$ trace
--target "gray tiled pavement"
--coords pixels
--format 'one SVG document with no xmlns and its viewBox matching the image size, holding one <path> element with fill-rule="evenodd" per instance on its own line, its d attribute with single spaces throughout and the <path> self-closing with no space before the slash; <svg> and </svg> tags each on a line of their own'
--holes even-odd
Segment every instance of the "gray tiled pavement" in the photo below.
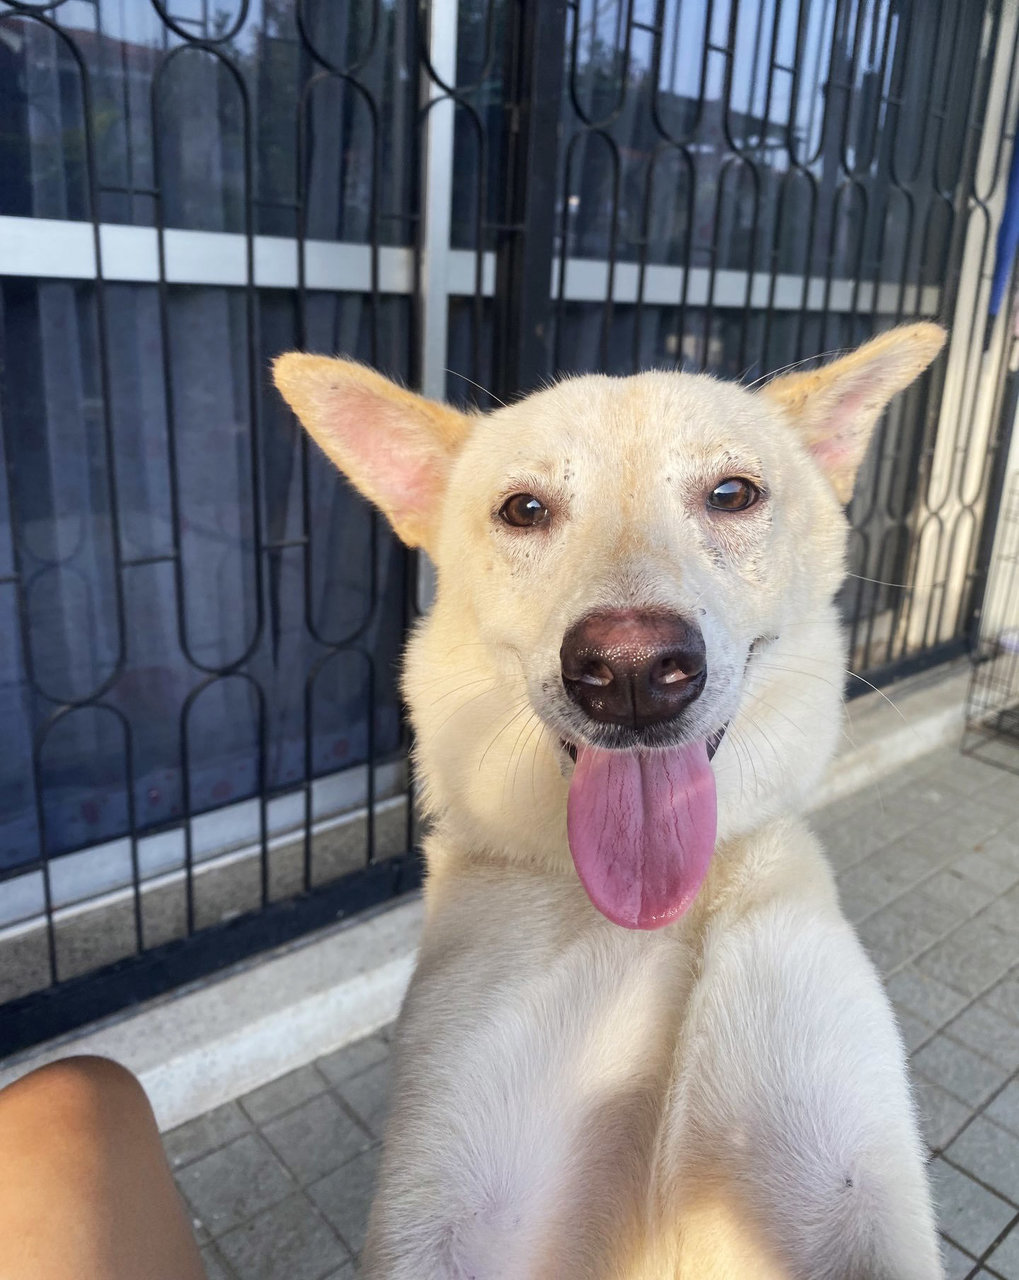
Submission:
<svg viewBox="0 0 1019 1280">
<path fill-rule="evenodd" d="M 948 1280 L 981 1276 L 1019 1280 L 1019 779 L 946 749 L 917 761 L 868 791 L 832 804 L 813 817 L 838 875 L 844 907 L 885 978 L 911 1055 L 916 1098 L 928 1142 Z M 389 1045 L 385 1032 L 326 1057 L 165 1135 L 165 1145 L 194 1221 L 210 1280 L 352 1280 L 370 1199 L 386 1101 Z"/>
</svg>

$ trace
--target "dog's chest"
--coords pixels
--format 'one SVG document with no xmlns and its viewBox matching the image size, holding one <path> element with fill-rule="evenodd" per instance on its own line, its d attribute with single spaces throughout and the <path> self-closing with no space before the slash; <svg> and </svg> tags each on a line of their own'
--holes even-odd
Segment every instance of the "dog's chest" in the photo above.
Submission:
<svg viewBox="0 0 1019 1280">
<path fill-rule="evenodd" d="M 693 981 L 689 955 L 675 944 L 603 929 L 565 944 L 539 929 L 522 938 L 523 919 L 505 943 L 492 936 L 486 948 L 467 947 L 430 964 L 427 952 L 406 1007 L 401 1034 L 407 1086 L 413 1094 L 415 1081 L 430 1080 L 429 1129 L 446 1135 L 440 1157 L 462 1197 L 454 1215 L 459 1225 L 446 1242 L 457 1263 L 450 1274 L 556 1276 L 602 1274 L 607 1257 L 629 1251 L 646 1226 L 657 1138 L 676 1066 L 676 1042 Z M 577 1264 L 589 1256 L 592 1270 Z"/>
</svg>

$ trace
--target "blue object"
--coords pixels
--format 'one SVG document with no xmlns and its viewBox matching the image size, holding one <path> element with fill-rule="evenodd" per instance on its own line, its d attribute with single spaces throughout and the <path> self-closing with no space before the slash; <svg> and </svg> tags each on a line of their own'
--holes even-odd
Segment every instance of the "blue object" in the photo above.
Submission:
<svg viewBox="0 0 1019 1280">
<path fill-rule="evenodd" d="M 997 316 L 1002 302 L 1019 242 L 1019 145 L 1013 150 L 1005 207 L 997 238 L 996 257 L 989 308 L 990 316 Z"/>
</svg>

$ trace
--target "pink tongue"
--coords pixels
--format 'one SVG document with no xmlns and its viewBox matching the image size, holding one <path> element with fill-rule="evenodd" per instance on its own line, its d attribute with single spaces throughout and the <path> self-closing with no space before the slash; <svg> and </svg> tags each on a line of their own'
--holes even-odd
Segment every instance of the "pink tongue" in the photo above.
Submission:
<svg viewBox="0 0 1019 1280">
<path fill-rule="evenodd" d="M 655 929 L 674 921 L 689 908 L 706 875 L 716 838 L 716 802 L 714 777 L 708 761 L 706 745 L 702 742 L 664 752 L 641 755 L 580 747 L 569 791 L 567 817 L 569 844 L 578 875 L 594 905 L 614 923 L 630 928 Z"/>
</svg>

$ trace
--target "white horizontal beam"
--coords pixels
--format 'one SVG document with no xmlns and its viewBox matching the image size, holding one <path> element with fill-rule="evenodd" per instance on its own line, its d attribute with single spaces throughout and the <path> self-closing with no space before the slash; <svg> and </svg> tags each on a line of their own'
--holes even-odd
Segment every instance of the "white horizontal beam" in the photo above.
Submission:
<svg viewBox="0 0 1019 1280">
<path fill-rule="evenodd" d="M 838 278 L 828 282 L 822 277 L 809 277 L 804 297 L 804 277 L 790 274 L 776 275 L 773 296 L 771 274 L 720 269 L 713 274 L 706 268 L 694 268 L 689 271 L 679 266 L 647 265 L 642 281 L 637 263 L 616 263 L 611 286 L 614 303 L 677 306 L 683 299 L 688 306 L 703 307 L 709 304 L 722 309 L 744 309 L 749 285 L 749 309 L 756 311 L 768 309 L 817 311 L 897 313 L 900 304 L 898 284 L 878 284 L 875 307 L 875 284 Z M 604 302 L 608 288 L 609 262 L 589 259 L 567 259 L 563 295 L 566 301 Z M 902 307 L 904 315 L 935 313 L 940 297 L 938 288 L 909 285 L 903 290 Z M 559 295 L 559 260 L 553 262 L 552 295 Z"/>
<path fill-rule="evenodd" d="M 895 284 L 809 277 L 784 274 L 773 277 L 764 272 L 694 269 L 656 264 L 645 267 L 642 280 L 638 264 L 619 262 L 612 273 L 612 300 L 620 305 L 676 306 L 685 300 L 687 306 L 742 310 L 748 303 L 751 310 L 895 314 L 935 314 L 941 295 L 937 287 L 909 285 L 902 290 Z M 61 279 L 93 279 L 98 274 L 92 223 L 0 216 L 0 275 Z M 247 239 L 243 234 L 166 229 L 162 234 L 166 281 L 173 284 L 243 287 L 248 283 Z M 368 292 L 371 287 L 371 248 L 362 244 L 313 240 L 304 242 L 305 279 L 308 289 L 335 292 Z M 99 237 L 103 278 L 112 281 L 151 283 L 158 281 L 160 234 L 155 228 L 100 224 Z M 262 288 L 297 288 L 299 242 L 294 238 L 255 236 L 252 241 L 253 285 Z M 570 302 L 604 302 L 611 272 L 607 261 L 573 258 L 566 262 L 563 297 Z M 411 248 L 387 247 L 378 249 L 379 289 L 386 294 L 412 294 L 414 286 L 414 260 Z M 450 250 L 447 259 L 447 294 L 462 297 L 474 294 L 477 257 L 471 250 Z M 486 251 L 482 257 L 482 294 L 492 297 L 495 281 L 495 255 Z M 550 295 L 559 296 L 559 262 L 554 260 Z"/>
<path fill-rule="evenodd" d="M 93 279 L 98 275 L 92 223 L 17 217 L 0 217 L 0 275 L 64 279 Z M 162 233 L 166 280 L 171 284 L 244 286 L 249 282 L 247 239 L 243 234 L 170 229 Z M 99 236 L 103 278 L 110 281 L 152 283 L 160 279 L 160 232 L 155 228 L 100 223 Z M 304 242 L 306 285 L 313 290 L 368 292 L 371 287 L 371 249 L 367 245 L 311 240 Z M 289 237 L 255 236 L 252 240 L 253 284 L 262 288 L 296 288 L 298 283 L 298 240 Z M 386 246 L 379 249 L 379 286 L 382 292 L 408 294 L 413 290 L 413 250 Z"/>
</svg>

